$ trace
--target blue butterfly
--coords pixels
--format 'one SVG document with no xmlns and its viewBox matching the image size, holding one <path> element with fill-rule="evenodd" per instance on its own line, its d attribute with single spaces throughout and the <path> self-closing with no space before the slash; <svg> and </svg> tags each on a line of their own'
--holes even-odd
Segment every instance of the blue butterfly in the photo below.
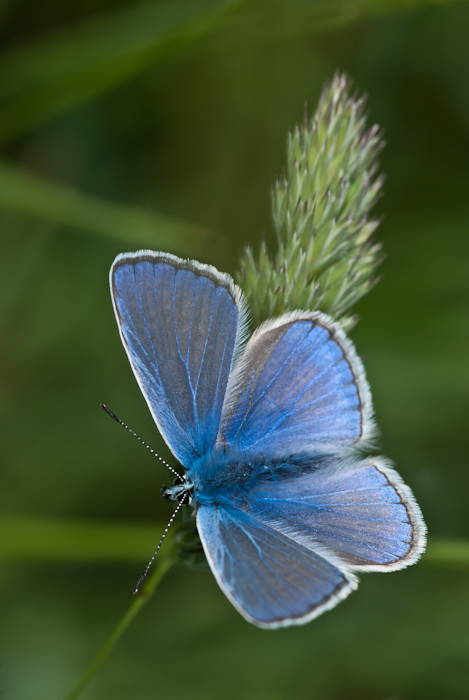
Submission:
<svg viewBox="0 0 469 700">
<path fill-rule="evenodd" d="M 297 311 L 263 323 L 246 343 L 248 315 L 242 293 L 230 277 L 209 266 L 161 252 L 141 251 L 117 256 L 111 270 L 111 292 L 121 337 L 133 370 L 159 431 L 186 473 L 165 494 L 174 500 L 194 506 L 198 530 L 207 559 L 219 586 L 240 613 L 250 622 L 265 629 L 306 623 L 337 604 L 357 587 L 356 571 L 394 571 L 414 563 L 425 548 L 426 527 L 413 494 L 387 462 L 380 457 L 359 458 L 358 450 L 368 445 L 374 433 L 372 402 L 362 363 L 339 325 L 322 313 Z"/>
</svg>

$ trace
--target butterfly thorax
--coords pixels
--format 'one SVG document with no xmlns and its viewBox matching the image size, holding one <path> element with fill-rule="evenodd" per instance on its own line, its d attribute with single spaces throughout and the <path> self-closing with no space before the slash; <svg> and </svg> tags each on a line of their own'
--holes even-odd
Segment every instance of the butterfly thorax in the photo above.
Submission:
<svg viewBox="0 0 469 700">
<path fill-rule="evenodd" d="M 228 461 L 222 456 L 218 459 L 206 459 L 197 460 L 196 464 L 188 470 L 184 476 L 176 478 L 172 487 L 163 489 L 163 497 L 183 504 L 200 505 L 220 505 L 226 501 L 238 498 L 251 489 L 259 479 L 259 469 L 267 471 L 267 465 L 260 467 L 246 459 L 239 462 Z"/>
</svg>

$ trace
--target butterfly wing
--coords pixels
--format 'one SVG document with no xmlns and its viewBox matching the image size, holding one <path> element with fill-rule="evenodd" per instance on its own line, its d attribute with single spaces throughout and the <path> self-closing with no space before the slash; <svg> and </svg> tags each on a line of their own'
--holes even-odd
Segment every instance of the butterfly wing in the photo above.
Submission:
<svg viewBox="0 0 469 700">
<path fill-rule="evenodd" d="M 185 465 L 214 445 L 219 425 L 222 406 L 234 355 L 238 349 L 245 315 L 241 293 L 229 276 L 220 273 L 213 267 L 181 259 L 169 254 L 141 251 L 137 253 L 119 255 L 112 266 L 110 277 L 112 298 L 122 340 L 137 380 L 159 429 L 176 458 Z"/>
<path fill-rule="evenodd" d="M 372 437 L 373 429 L 371 398 L 362 364 L 340 327 L 325 315 L 316 313 L 297 313 L 287 315 L 261 326 L 248 343 L 241 360 L 230 378 L 217 442 L 220 449 L 227 446 L 257 453 L 284 453 L 285 449 L 298 451 L 306 445 L 320 450 L 329 445 L 332 451 L 360 443 Z"/>
<path fill-rule="evenodd" d="M 291 479 L 260 483 L 249 493 L 247 507 L 251 515 L 281 532 L 285 532 L 314 553 L 319 548 L 324 548 L 349 569 L 365 571 L 388 571 L 402 568 L 415 562 L 425 548 L 426 530 L 420 510 L 409 488 L 403 484 L 398 474 L 382 459 L 371 458 L 360 463 L 340 463 Z"/>
<path fill-rule="evenodd" d="M 357 581 L 353 574 L 342 570 L 318 553 L 313 552 L 294 539 L 278 531 L 245 512 L 233 507 L 203 506 L 197 510 L 197 525 L 207 558 L 213 573 L 223 591 L 238 610 L 249 621 L 263 628 L 275 628 L 305 623 L 334 606 L 356 588 Z"/>
</svg>

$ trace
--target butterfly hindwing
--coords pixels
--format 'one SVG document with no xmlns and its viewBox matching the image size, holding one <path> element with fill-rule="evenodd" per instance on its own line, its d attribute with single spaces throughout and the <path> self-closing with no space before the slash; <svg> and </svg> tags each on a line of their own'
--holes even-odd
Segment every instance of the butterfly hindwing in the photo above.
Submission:
<svg viewBox="0 0 469 700">
<path fill-rule="evenodd" d="M 197 512 L 197 525 L 209 563 L 219 585 L 230 600 L 246 619 L 260 627 L 273 628 L 305 623 L 334 606 L 356 588 L 356 578 L 319 554 L 307 549 L 300 543 L 237 508 L 212 505 L 200 507 Z"/>
<path fill-rule="evenodd" d="M 248 343 L 240 362 L 230 378 L 218 440 L 219 445 L 263 453 L 280 454 L 286 449 L 303 449 L 305 445 L 323 449 L 328 446 L 335 451 L 360 443 L 369 438 L 373 431 L 371 399 L 361 362 L 338 325 L 322 314 L 298 313 L 284 316 L 261 326 Z"/>
<path fill-rule="evenodd" d="M 203 454 L 213 446 L 219 426 L 221 411 L 234 354 L 239 344 L 239 331 L 243 324 L 243 307 L 241 294 L 228 275 L 223 275 L 210 266 L 183 260 L 169 254 L 141 251 L 134 254 L 124 254 L 117 257 L 111 269 L 111 290 L 115 311 L 123 342 L 136 377 L 159 429 L 174 454 L 182 464 L 188 465 L 192 459 Z"/>
<path fill-rule="evenodd" d="M 415 562 L 423 551 L 425 544 L 425 527 L 421 513 L 409 488 L 404 485 L 395 471 L 381 459 L 371 458 L 362 462 L 340 462 L 282 482 L 268 481 L 259 484 L 249 493 L 247 506 L 250 513 L 272 527 L 288 533 L 306 547 L 314 551 L 324 547 L 347 566 L 355 570 L 393 570 L 402 568 Z"/>
</svg>

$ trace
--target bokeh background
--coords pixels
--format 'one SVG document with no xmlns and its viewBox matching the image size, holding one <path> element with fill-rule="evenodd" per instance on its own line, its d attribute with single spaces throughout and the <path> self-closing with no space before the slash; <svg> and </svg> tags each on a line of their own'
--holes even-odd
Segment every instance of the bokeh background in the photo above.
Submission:
<svg viewBox="0 0 469 700">
<path fill-rule="evenodd" d="M 356 308 L 361 320 L 351 334 L 367 367 L 382 435 L 382 452 L 390 456 L 422 506 L 432 542 L 468 539 L 469 451 L 469 3 L 399 0 L 177 0 L 142 3 L 130 0 L 2 0 L 0 7 L 0 335 L 1 341 L 0 698 L 7 700 L 63 698 L 130 603 L 132 589 L 172 509 L 160 500 L 160 486 L 169 480 L 164 468 L 99 409 L 103 401 L 168 459 L 130 369 L 117 333 L 108 291 L 108 270 L 116 253 L 149 247 L 195 257 L 234 274 L 243 246 L 274 241 L 270 216 L 270 187 L 284 166 L 286 132 L 314 108 L 322 85 L 338 69 L 348 71 L 359 91 L 367 91 L 370 120 L 384 127 L 387 146 L 380 159 L 388 181 L 377 211 L 385 217 L 377 233 L 387 252 L 380 283 Z M 306 627 L 266 633 L 247 624 L 223 596 L 208 570 L 175 566 L 83 695 L 84 700 L 210 700 L 458 700 L 469 696 L 469 567 L 429 555 L 413 568 L 388 575 L 364 575 L 357 593 Z"/>
</svg>

